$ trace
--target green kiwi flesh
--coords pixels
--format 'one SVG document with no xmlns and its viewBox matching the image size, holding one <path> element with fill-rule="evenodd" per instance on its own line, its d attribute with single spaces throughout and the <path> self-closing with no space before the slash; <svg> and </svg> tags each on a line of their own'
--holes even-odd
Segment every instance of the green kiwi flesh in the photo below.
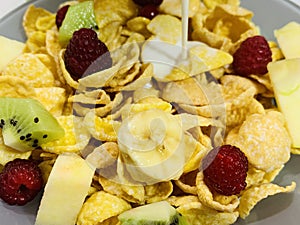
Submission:
<svg viewBox="0 0 300 225">
<path fill-rule="evenodd" d="M 55 117 L 49 112 L 45 108 L 39 101 L 32 99 L 0 97 L 0 127 L 2 130 L 4 144 L 12 148 L 22 152 L 29 151 L 34 149 L 38 147 L 42 144 L 61 138 L 64 134 L 64 130 L 59 124 Z"/>
<path fill-rule="evenodd" d="M 80 2 L 69 7 L 66 14 L 61 26 L 59 29 L 58 40 L 59 38 L 59 43 L 64 47 L 65 47 L 71 38 L 74 32 L 82 28 L 94 28 L 97 26 L 96 19 L 94 12 L 94 5 L 93 1 L 83 1 L 85 2 Z"/>
<path fill-rule="evenodd" d="M 131 209 L 124 212 L 119 215 L 118 218 L 122 225 L 188 225 L 183 217 L 177 212 L 175 208 L 170 205 L 167 201 L 160 201 Z"/>
</svg>

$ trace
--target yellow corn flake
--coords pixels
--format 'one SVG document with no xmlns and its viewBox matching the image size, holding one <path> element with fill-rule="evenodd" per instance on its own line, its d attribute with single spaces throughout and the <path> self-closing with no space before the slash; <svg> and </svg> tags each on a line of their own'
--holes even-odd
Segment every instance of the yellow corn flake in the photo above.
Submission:
<svg viewBox="0 0 300 225">
<path fill-rule="evenodd" d="M 159 11 L 162 13 L 171 15 L 179 17 L 182 17 L 181 6 L 181 0 L 164 0 L 160 6 L 159 7 Z M 189 3 L 189 10 L 188 15 L 189 17 L 193 17 L 198 11 L 200 6 L 200 1 L 196 0 L 190 0 Z"/>
<path fill-rule="evenodd" d="M 106 44 L 107 48 L 111 51 L 118 48 L 124 43 L 126 39 L 124 35 L 122 35 L 123 27 L 119 21 L 118 22 L 119 18 L 116 18 L 116 21 L 111 22 L 105 26 L 101 28 L 101 30 L 99 33 L 99 39 Z"/>
<path fill-rule="evenodd" d="M 11 97 L 30 98 L 34 98 L 36 97 L 36 93 L 33 88 L 31 83 L 29 81 L 19 77 L 11 76 L 0 76 L 0 96 L 3 97 Z"/>
<path fill-rule="evenodd" d="M 229 52 L 230 49 L 234 46 L 230 39 L 226 37 L 222 36 L 220 36 L 210 31 L 205 27 L 198 27 L 194 29 L 192 33 L 192 38 L 193 40 L 202 42 L 208 44 L 209 46 Z"/>
<path fill-rule="evenodd" d="M 123 108 L 122 117 L 123 119 L 128 117 L 133 114 L 134 114 L 151 109 L 160 109 L 166 112 L 167 112 L 171 113 L 172 107 L 172 105 L 168 102 L 164 101 L 161 99 L 157 97 L 147 97 L 142 99 L 136 103 L 132 104 L 128 104 L 124 106 L 125 108 L 124 110 Z"/>
<path fill-rule="evenodd" d="M 113 78 L 106 83 L 106 86 L 114 88 L 118 86 L 120 87 L 124 87 L 127 84 L 131 82 L 139 75 L 140 67 L 140 63 L 134 63 L 130 69 L 129 71 L 125 71 L 124 73 L 119 73 L 121 72 L 116 73 Z"/>
<path fill-rule="evenodd" d="M 211 9 L 212 9 L 216 6 L 221 4 L 225 4 L 229 5 L 238 6 L 240 5 L 240 0 L 203 0 L 203 2 L 205 5 L 207 7 Z"/>
<path fill-rule="evenodd" d="M 2 74 L 3 76 L 10 75 L 8 76 L 23 77 L 21 78 L 28 80 L 35 87 L 49 87 L 54 86 L 54 77 L 52 73 L 41 61 L 37 55 L 29 53 L 25 53 L 17 57 L 17 58 L 7 65 L 7 67 L 3 70 Z"/>
<path fill-rule="evenodd" d="M 36 22 L 41 18 L 47 17 L 52 15 L 52 13 L 48 11 L 43 8 L 35 7 L 33 4 L 29 6 L 26 11 L 23 18 L 23 27 L 28 38 L 32 32 L 37 31 L 38 31 L 38 27 L 36 26 Z"/>
<path fill-rule="evenodd" d="M 269 172 L 280 167 L 289 160 L 290 156 L 291 140 L 289 135 L 285 127 L 284 119 L 281 113 L 276 111 L 269 111 L 264 114 L 253 114 L 248 117 L 239 129 L 238 134 L 235 139 L 231 138 L 230 144 L 237 146 L 244 152 L 248 159 L 251 164 L 257 168 Z"/>
<path fill-rule="evenodd" d="M 200 201 L 191 201 L 181 205 L 176 210 L 188 219 L 186 220 L 190 223 L 188 224 L 199 225 L 223 225 L 234 224 L 238 218 L 239 214 L 238 212 L 225 212 L 216 210 L 212 208 L 207 207 L 199 202 Z"/>
<path fill-rule="evenodd" d="M 64 106 L 66 101 L 66 91 L 64 88 L 56 87 L 46 87 L 44 88 L 35 88 L 34 91 L 36 92 L 36 96 L 35 99 L 39 100 L 45 107 L 49 112 L 56 116 L 58 116 L 62 115 Z"/>
<path fill-rule="evenodd" d="M 136 16 L 138 12 L 138 7 L 133 1 L 129 0 L 117 0 L 113 1 L 109 0 L 98 0 L 94 1 L 94 7 L 96 18 L 97 24 L 100 30 L 100 34 L 102 28 L 113 22 L 117 22 L 121 24 L 121 25 L 125 24 L 128 20 Z"/>
<path fill-rule="evenodd" d="M 123 199 L 129 202 L 141 204 L 145 204 L 145 190 L 143 186 L 142 185 L 132 184 L 120 183 L 120 181 L 114 181 L 111 179 L 106 178 L 101 176 L 100 175 L 98 180 L 101 185 L 105 191 L 111 194 L 118 196 Z"/>
<path fill-rule="evenodd" d="M 95 114 L 92 110 L 85 115 L 83 123 L 85 127 L 86 127 L 93 137 L 99 140 L 104 141 L 116 141 L 117 139 L 117 131 L 119 128 L 121 124 L 120 122 L 112 120 L 106 118 L 102 118 L 95 115 Z"/>
<path fill-rule="evenodd" d="M 102 222 L 117 216 L 123 212 L 131 208 L 130 204 L 124 200 L 114 195 L 107 193 L 103 191 L 98 191 L 90 196 L 84 203 L 78 216 L 77 223 L 79 225 L 106 224 Z M 112 223 L 106 223 L 107 224 L 114 224 Z"/>
<path fill-rule="evenodd" d="M 40 31 L 46 32 L 47 31 L 52 29 L 56 26 L 55 23 L 56 14 L 53 14 L 45 16 L 40 16 L 36 21 L 36 28 Z"/>
<path fill-rule="evenodd" d="M 199 17 L 193 18 L 193 26 L 192 39 L 204 42 L 211 46 L 230 53 L 233 53 L 240 43 L 248 37 L 257 34 L 259 34 L 259 30 L 251 20 L 253 13 L 250 11 L 236 5 L 222 4 L 217 4 L 208 15 L 203 18 L 202 17 L 199 21 Z"/>
<path fill-rule="evenodd" d="M 46 51 L 45 47 L 45 43 L 46 35 L 44 32 L 40 31 L 33 31 L 27 39 L 25 44 L 25 52 L 34 53 L 42 53 Z"/>
<path fill-rule="evenodd" d="M 76 94 L 72 96 L 67 100 L 70 102 L 77 102 L 83 104 L 88 104 L 92 105 L 103 104 L 105 105 L 110 103 L 111 102 L 110 97 L 105 91 L 101 89 L 96 89 L 98 90 L 86 91 L 81 93 L 79 91 L 75 93 Z"/>
<path fill-rule="evenodd" d="M 203 134 L 199 139 L 200 139 L 200 142 L 195 142 L 196 146 L 194 149 L 194 150 L 191 155 L 189 161 L 188 159 L 186 163 L 184 166 L 184 173 L 187 173 L 199 168 L 201 161 L 207 152 L 207 151 L 211 149 L 211 143 L 210 138 L 205 138 Z M 206 139 L 207 141 L 205 144 L 201 143 L 203 139 Z"/>
<path fill-rule="evenodd" d="M 255 95 L 264 93 L 266 90 L 265 86 L 259 83 L 260 82 L 255 82 L 254 80 L 248 79 L 244 77 L 233 75 L 225 75 L 220 78 L 220 80 L 221 84 L 225 86 L 232 86 L 236 85 L 238 89 L 246 90 L 251 88 L 255 88 Z"/>
<path fill-rule="evenodd" d="M 147 64 L 145 65 L 139 65 L 140 67 L 138 73 L 134 78 L 135 79 L 131 82 L 123 86 L 120 86 L 116 87 L 117 91 L 134 91 L 140 88 L 143 88 L 144 86 L 149 84 L 153 75 L 153 65 L 151 64 Z M 126 75 L 129 76 L 130 74 Z M 113 89 L 112 91 L 114 92 Z"/>
<path fill-rule="evenodd" d="M 232 82 L 224 82 L 223 89 L 223 94 L 226 105 L 226 125 L 230 128 L 235 126 L 239 126 L 248 116 L 254 114 L 254 113 L 259 114 L 264 114 L 264 108 L 262 104 L 254 98 L 257 91 L 257 87 L 248 84 L 245 82 L 236 82 L 230 81 Z"/>
<path fill-rule="evenodd" d="M 151 203 L 160 201 L 165 200 L 172 194 L 173 189 L 173 185 L 171 181 L 165 181 L 167 182 L 162 182 L 150 185 L 147 185 L 144 187 L 145 191 L 145 195 L 146 203 Z"/>
<path fill-rule="evenodd" d="M 199 200 L 201 203 L 208 207 L 219 211 L 232 212 L 237 208 L 239 204 L 239 197 L 234 195 L 230 200 L 230 202 L 226 202 L 224 205 L 223 203 L 218 201 L 218 199 L 215 199 L 212 192 L 208 188 L 203 180 L 203 174 L 202 172 L 198 172 L 196 180 L 197 192 Z"/>
<path fill-rule="evenodd" d="M 154 17 L 148 25 L 147 28 L 152 34 L 160 39 L 160 40 L 174 44 L 180 41 L 181 35 L 181 21 L 176 17 L 170 15 L 166 15 L 162 14 L 155 17 Z"/>
<path fill-rule="evenodd" d="M 4 144 L 2 136 L 2 132 L 0 130 L 0 164 L 3 166 L 8 162 L 13 160 L 17 158 L 27 159 L 30 157 L 31 153 L 31 151 L 23 152 L 18 151 L 9 147 Z"/>
<path fill-rule="evenodd" d="M 49 152 L 59 154 L 66 152 L 73 152 L 78 153 L 84 149 L 87 145 L 90 139 L 90 134 L 86 128 L 85 128 L 81 118 L 72 115 L 68 116 L 62 116 L 56 117 L 59 123 L 62 127 L 64 129 L 65 133 L 64 137 L 54 141 L 46 143 L 41 146 L 43 150 Z"/>
<path fill-rule="evenodd" d="M 139 16 L 131 19 L 126 23 L 127 26 L 131 31 L 136 32 L 141 34 L 147 38 L 150 37 L 151 34 L 147 28 L 147 26 L 150 22 L 151 20 L 145 17 L 141 17 Z"/>
<path fill-rule="evenodd" d="M 277 185 L 272 183 L 267 183 L 256 186 L 254 186 L 248 189 L 244 192 L 243 193 L 240 199 L 240 204 L 238 210 L 241 218 L 246 218 L 257 203 L 266 198 L 273 195 L 280 193 L 286 193 L 294 191 L 296 184 L 295 182 L 292 182 L 289 186 L 283 187 Z"/>
</svg>

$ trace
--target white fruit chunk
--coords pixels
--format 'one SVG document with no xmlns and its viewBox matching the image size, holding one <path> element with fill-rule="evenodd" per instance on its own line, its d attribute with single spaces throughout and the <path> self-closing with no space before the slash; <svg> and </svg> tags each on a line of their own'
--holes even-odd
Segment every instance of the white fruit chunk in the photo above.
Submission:
<svg viewBox="0 0 300 225">
<path fill-rule="evenodd" d="M 2 71 L 5 66 L 12 60 L 22 53 L 24 49 L 25 45 L 24 43 L 14 40 L 7 38 L 3 36 L 0 36 L 0 47 L 1 51 L 0 58 L 0 71 Z"/>
<path fill-rule="evenodd" d="M 177 118 L 171 114 L 158 109 L 150 109 L 132 115 L 124 120 L 118 132 L 118 143 L 122 160 L 127 170 L 135 181 L 151 184 L 172 179 L 178 179 L 182 173 L 185 161 L 189 156 L 189 150 L 196 148 L 190 142 L 189 137 L 185 135 L 181 125 Z"/>
<path fill-rule="evenodd" d="M 274 90 L 275 97 L 278 105 L 279 110 L 284 114 L 287 124 L 288 129 L 292 139 L 292 146 L 296 148 L 300 148 L 300 122 L 299 118 L 300 110 L 300 58 L 294 59 L 287 59 L 275 62 L 269 63 L 268 65 L 268 69 L 273 86 Z"/>
<path fill-rule="evenodd" d="M 274 34 L 285 58 L 300 58 L 300 47 L 299 43 L 300 37 L 300 24 L 295 22 L 290 22 L 281 28 L 277 30 L 274 31 Z"/>
<path fill-rule="evenodd" d="M 79 212 L 83 204 L 89 190 L 95 170 L 82 158 L 75 154 L 72 153 L 68 154 L 62 154 L 58 156 L 48 179 L 37 215 L 35 225 L 74 225 L 76 221 Z"/>
</svg>

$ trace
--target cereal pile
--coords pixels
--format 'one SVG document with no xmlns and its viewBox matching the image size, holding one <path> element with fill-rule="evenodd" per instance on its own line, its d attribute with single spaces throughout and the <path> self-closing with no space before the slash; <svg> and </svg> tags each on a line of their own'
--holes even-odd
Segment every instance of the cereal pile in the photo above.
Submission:
<svg viewBox="0 0 300 225">
<path fill-rule="evenodd" d="M 204 43 L 190 50 L 190 63 L 175 65 L 164 78 L 155 72 L 156 64 L 144 61 L 143 51 L 149 40 L 159 39 L 164 42 L 174 44 L 181 39 L 181 7 L 180 0 L 164 0 L 158 8 L 159 14 L 152 19 L 139 16 L 139 6 L 131 0 L 94 0 L 94 10 L 98 37 L 108 48 L 112 61 L 111 67 L 75 80 L 66 68 L 64 57 L 67 48 L 59 42 L 55 13 L 30 5 L 23 18 L 23 26 L 27 37 L 23 51 L 0 71 L 0 96 L 37 99 L 53 114 L 65 131 L 65 136 L 58 140 L 47 143 L 32 151 L 18 152 L 4 145 L 1 139 L 0 163 L 4 166 L 8 162 L 16 158 L 30 158 L 38 161 L 44 177 L 45 183 L 59 154 L 72 153 L 80 155 L 97 168 L 89 193 L 78 215 L 77 225 L 98 224 L 119 224 L 118 215 L 131 208 L 150 203 L 166 200 L 193 225 L 232 224 L 240 217 L 245 219 L 257 203 L 271 195 L 293 191 L 297 185 L 293 182 L 284 188 L 272 182 L 289 159 L 292 153 L 297 153 L 291 146 L 291 139 L 286 127 L 284 117 L 274 104 L 274 93 L 268 73 L 239 76 L 232 67 L 233 55 L 245 39 L 261 34 L 258 27 L 252 21 L 253 12 L 241 7 L 239 0 L 190 0 L 189 21 L 189 41 Z M 212 190 L 206 185 L 201 167 L 202 160 L 209 151 L 221 145 L 232 145 L 238 147 L 248 159 L 248 169 L 245 189 L 238 194 L 222 195 Z M 274 62 L 285 57 L 275 42 L 268 41 Z M 78 4 L 83 1 L 69 1 L 59 6 Z"/>
</svg>

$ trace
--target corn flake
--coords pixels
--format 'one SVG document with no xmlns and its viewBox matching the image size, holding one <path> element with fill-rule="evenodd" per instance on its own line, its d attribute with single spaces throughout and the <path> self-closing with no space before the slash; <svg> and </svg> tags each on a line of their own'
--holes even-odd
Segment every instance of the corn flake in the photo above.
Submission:
<svg viewBox="0 0 300 225">
<path fill-rule="evenodd" d="M 39 30 L 36 24 L 39 19 L 40 18 L 52 16 L 52 13 L 42 8 L 35 7 L 32 3 L 27 9 L 23 17 L 23 25 L 25 32 L 28 38 L 30 36 L 32 32 L 37 31 Z"/>
<path fill-rule="evenodd" d="M 182 17 L 181 6 L 181 0 L 164 0 L 160 6 L 159 7 L 159 11 L 162 13 L 171 15 L 179 17 Z M 200 6 L 200 1 L 196 0 L 190 0 L 189 3 L 189 9 L 188 16 L 191 17 L 195 15 L 198 11 Z"/>
<path fill-rule="evenodd" d="M 123 199 L 129 202 L 141 204 L 145 204 L 145 190 L 143 186 L 141 185 L 126 183 L 120 183 L 117 181 L 113 181 L 112 179 L 108 179 L 104 177 L 100 176 L 99 177 L 99 182 L 105 191 L 111 194 L 118 196 Z"/>
<path fill-rule="evenodd" d="M 45 107 L 49 112 L 56 116 L 58 116 L 62 115 L 64 106 L 66 101 L 66 91 L 64 88 L 56 87 L 46 87 L 44 88 L 35 88 L 34 91 L 36 92 L 36 96 L 35 99 L 39 100 Z"/>
<path fill-rule="evenodd" d="M 11 76 L 5 75 L 7 76 L 0 76 L 0 96 L 5 97 L 3 96 L 9 97 L 32 98 L 36 97 L 36 93 L 33 88 L 30 82 L 29 81 L 19 77 Z"/>
<path fill-rule="evenodd" d="M 124 200 L 114 195 L 107 193 L 103 191 L 98 191 L 90 196 L 84 203 L 78 216 L 77 223 L 78 225 L 82 225 L 107 224 L 115 224 L 113 223 L 109 223 L 105 220 L 118 216 L 121 213 L 131 208 L 130 204 Z M 111 222 L 113 221 L 108 221 Z"/>
<path fill-rule="evenodd" d="M 10 75 L 8 76 L 20 77 L 29 81 L 35 87 L 49 87 L 54 86 L 54 77 L 52 73 L 39 58 L 37 55 L 29 53 L 24 53 L 16 58 L 16 59 L 9 63 L 2 73 L 3 76 Z"/>
<path fill-rule="evenodd" d="M 197 225 L 224 225 L 233 224 L 237 219 L 239 215 L 238 212 L 221 212 L 211 208 L 207 207 L 199 202 L 192 199 L 191 200 L 193 201 L 180 205 L 177 209 L 177 211 L 187 218 L 187 220 L 190 224 Z"/>
<path fill-rule="evenodd" d="M 283 117 L 281 113 L 276 111 L 270 111 L 264 114 L 253 114 L 248 117 L 239 129 L 236 139 L 232 138 L 230 144 L 237 146 L 244 152 L 248 159 L 251 164 L 257 168 L 269 172 L 275 169 L 280 168 L 283 164 L 289 160 L 290 156 L 291 139 L 285 127 L 285 123 Z"/>
<path fill-rule="evenodd" d="M 49 152 L 59 154 L 66 152 L 73 152 L 78 153 L 83 150 L 85 146 L 87 146 L 91 136 L 87 129 L 84 126 L 81 118 L 71 115 L 69 116 L 61 116 L 57 117 L 57 119 L 59 123 L 62 127 L 64 129 L 65 133 L 64 137 L 61 138 L 55 141 L 50 142 L 46 143 L 41 146 L 43 150 Z"/>
<path fill-rule="evenodd" d="M 284 187 L 282 187 L 272 183 L 267 183 L 255 186 L 252 187 L 246 190 L 242 195 L 240 199 L 240 204 L 238 210 L 241 218 L 246 218 L 255 205 L 263 199 L 268 197 L 269 196 L 274 195 L 280 193 L 285 193 L 292 192 L 295 188 L 297 183 L 293 182 L 292 181 L 291 185 Z"/>
<path fill-rule="evenodd" d="M 85 127 L 86 127 L 93 137 L 99 140 L 104 141 L 116 141 L 117 139 L 117 131 L 121 124 L 120 122 L 112 120 L 106 118 L 102 118 L 95 115 L 93 111 L 89 111 L 84 118 L 83 123 Z"/>
<path fill-rule="evenodd" d="M 219 211 L 232 212 L 238 207 L 239 203 L 239 199 L 236 195 L 231 196 L 230 201 L 225 202 L 219 201 L 213 195 L 209 189 L 206 185 L 203 180 L 203 174 L 204 173 L 200 172 L 197 175 L 196 181 L 197 191 L 198 197 L 201 203 L 208 207 Z"/>
</svg>

